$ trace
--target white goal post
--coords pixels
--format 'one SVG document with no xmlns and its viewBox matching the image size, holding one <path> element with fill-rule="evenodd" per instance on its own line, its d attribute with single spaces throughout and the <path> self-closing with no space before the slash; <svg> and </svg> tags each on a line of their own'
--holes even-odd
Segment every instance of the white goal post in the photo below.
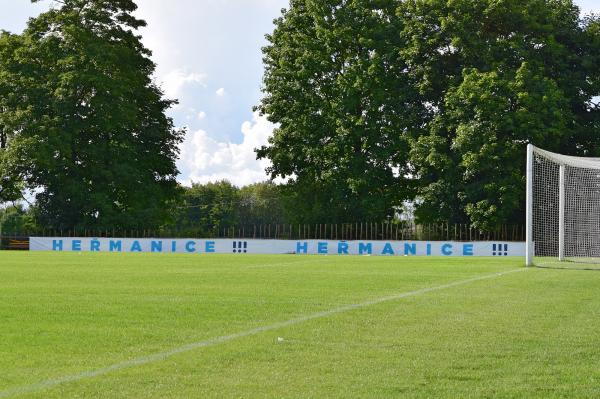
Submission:
<svg viewBox="0 0 600 399">
<path fill-rule="evenodd" d="M 587 158 L 562 155 L 543 150 L 529 144 L 527 148 L 526 187 L 526 265 L 560 264 L 564 262 L 587 263 L 600 263 L 600 158 Z"/>
</svg>

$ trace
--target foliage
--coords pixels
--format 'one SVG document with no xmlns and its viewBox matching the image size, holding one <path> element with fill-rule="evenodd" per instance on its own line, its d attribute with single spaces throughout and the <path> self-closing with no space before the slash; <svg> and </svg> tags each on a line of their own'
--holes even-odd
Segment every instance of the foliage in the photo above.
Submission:
<svg viewBox="0 0 600 399">
<path fill-rule="evenodd" d="M 193 183 L 191 187 L 182 187 L 183 193 L 176 217 L 173 223 L 165 226 L 166 230 L 173 229 L 180 233 L 185 232 L 196 235 L 210 235 L 216 233 L 221 229 L 233 226 L 250 226 L 256 224 L 281 224 L 286 223 L 286 213 L 280 187 L 270 182 L 258 183 L 239 188 L 224 180 L 219 182 L 202 184 Z"/>
<path fill-rule="evenodd" d="M 193 183 L 191 187 L 182 187 L 183 192 L 182 199 L 178 214 L 174 222 L 174 227 L 179 231 L 202 232 L 210 233 L 224 226 L 229 226 L 233 224 L 235 220 L 235 214 L 236 204 L 238 200 L 238 189 L 227 181 L 221 181 L 219 182 L 204 184 Z"/>
<path fill-rule="evenodd" d="M 293 0 L 278 20 L 265 51 L 264 97 L 257 108 L 279 126 L 268 146 L 258 149 L 258 157 L 272 160 L 271 175 L 292 178 L 289 196 L 307 219 L 333 220 L 382 219 L 409 198 L 415 199 L 417 219 L 422 222 L 472 223 L 479 228 L 492 229 L 500 224 L 520 222 L 523 216 L 525 146 L 530 142 L 545 148 L 571 154 L 590 155 L 600 154 L 598 107 L 592 101 L 600 92 L 600 39 L 598 18 L 582 18 L 571 0 L 437 0 L 391 1 Z"/>
<path fill-rule="evenodd" d="M 285 199 L 282 187 L 270 182 L 263 182 L 245 186 L 240 188 L 238 196 L 239 200 L 237 208 L 237 224 L 247 226 L 263 224 L 283 224 L 289 222 L 290 212 L 285 206 Z"/>
<path fill-rule="evenodd" d="M 407 137 L 403 133 L 411 123 L 416 123 L 418 116 L 405 106 L 412 91 L 400 71 L 407 66 L 397 53 L 389 50 L 400 47 L 397 22 L 394 12 L 398 2 L 391 0 L 366 1 L 360 0 L 345 2 L 338 1 L 292 0 L 289 9 L 275 22 L 276 28 L 267 38 L 270 44 L 263 49 L 265 66 L 264 97 L 257 108 L 278 126 L 269 144 L 258 150 L 258 158 L 269 158 L 273 165 L 268 171 L 271 175 L 291 178 L 289 198 L 293 207 L 301 209 L 299 222 L 379 220 L 394 214 L 394 209 L 410 196 L 410 185 L 406 178 L 408 149 Z"/>
<path fill-rule="evenodd" d="M 132 0 L 64 0 L 61 6 L 30 20 L 22 35 L 3 33 L 0 37 L 0 128 L 3 146 L 0 152 L 1 200 L 12 200 L 26 189 L 35 191 L 40 224 L 53 228 L 149 228 L 157 226 L 165 220 L 167 205 L 173 201 L 177 193 L 175 160 L 183 133 L 174 129 L 172 120 L 164 113 L 175 101 L 162 99 L 162 92 L 151 80 L 155 67 L 135 30 L 146 24 L 132 15 L 137 7 Z"/>
<path fill-rule="evenodd" d="M 0 210 L 0 230 L 4 233 L 19 233 L 34 232 L 38 230 L 38 226 L 35 222 L 35 217 L 34 208 L 25 209 L 22 205 L 16 204 L 17 205 L 6 207 Z"/>
<path fill-rule="evenodd" d="M 591 30 L 595 20 L 579 20 L 579 10 L 570 1 L 516 0 L 488 1 L 432 1 L 403 2 L 398 11 L 407 22 L 401 34 L 410 45 L 402 50 L 406 57 L 414 60 L 415 69 L 409 71 L 421 91 L 421 99 L 432 111 L 420 130 L 416 132 L 410 156 L 418 179 L 418 194 L 422 201 L 416 215 L 423 221 L 471 221 L 477 227 L 490 228 L 503 223 L 522 220 L 524 207 L 524 176 L 525 144 L 529 142 L 544 148 L 571 154 L 592 155 L 600 153 L 599 136 L 592 121 L 598 119 L 598 109 L 590 104 L 591 98 L 599 93 L 597 64 L 599 35 Z"/>
</svg>

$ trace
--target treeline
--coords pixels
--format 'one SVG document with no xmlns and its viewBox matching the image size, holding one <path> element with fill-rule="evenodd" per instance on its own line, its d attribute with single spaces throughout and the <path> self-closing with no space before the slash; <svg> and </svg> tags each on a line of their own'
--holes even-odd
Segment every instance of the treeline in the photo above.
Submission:
<svg viewBox="0 0 600 399">
<path fill-rule="evenodd" d="M 232 224 L 378 222 L 394 220 L 408 203 L 417 223 L 469 225 L 486 232 L 523 221 L 525 198 L 525 150 L 527 143 L 565 154 L 600 156 L 600 16 L 582 16 L 572 0 L 355 0 L 292 0 L 279 17 L 262 53 L 265 66 L 262 98 L 256 109 L 277 126 L 267 146 L 257 149 L 257 157 L 272 162 L 267 171 L 273 181 L 282 178 L 287 184 L 264 183 L 241 188 L 222 182 L 181 187 L 177 184 L 179 147 L 185 132 L 176 128 L 165 112 L 177 101 L 166 99 L 153 79 L 155 66 L 137 31 L 146 23 L 136 17 L 134 0 L 63 0 L 53 9 L 30 20 L 23 34 L 0 33 L 0 204 L 32 199 L 33 205 L 26 210 L 12 207 L 5 212 L 6 223 L 33 223 L 48 229 L 79 230 L 176 229 L 207 232 Z"/>
<path fill-rule="evenodd" d="M 238 187 L 227 180 L 202 184 L 193 182 L 191 186 L 179 186 L 177 199 L 172 204 L 163 223 L 151 228 L 156 233 L 173 232 L 180 236 L 187 234 L 191 236 L 218 236 L 222 230 L 234 227 L 251 226 L 341 223 L 358 222 L 352 214 L 345 215 L 327 214 L 326 210 L 318 208 L 309 211 L 304 207 L 298 206 L 296 194 L 287 185 L 278 185 L 272 182 L 264 182 Z M 0 209 L 0 230 L 13 233 L 40 232 L 44 230 L 85 231 L 86 229 L 100 231 L 106 230 L 110 231 L 147 230 L 148 226 L 142 223 L 138 225 L 133 224 L 123 228 L 116 226 L 101 227 L 81 226 L 68 228 L 52 227 L 40 222 L 39 208 L 34 204 L 26 207 L 18 203 Z M 388 217 L 387 222 L 394 221 Z"/>
<path fill-rule="evenodd" d="M 0 209 L 0 237 L 22 239 L 29 235 L 93 237 L 173 237 L 224 238 L 309 239 L 353 240 L 357 239 L 376 240 L 486 240 L 523 241 L 525 237 L 524 225 L 501 225 L 492 230 L 483 230 L 467 224 L 425 223 L 417 224 L 414 219 L 406 218 L 410 213 L 410 203 L 403 212 L 384 221 L 341 222 L 337 221 L 323 222 L 318 219 L 308 222 L 305 214 L 300 214 L 293 208 L 287 208 L 291 203 L 284 186 L 279 186 L 269 182 L 258 183 L 238 188 L 226 180 L 214 183 L 194 184 L 190 187 L 181 187 L 181 197 L 176 207 L 172 209 L 170 221 L 156 228 L 133 227 L 126 229 L 110 228 L 102 229 L 96 228 L 54 229 L 37 223 L 37 209 L 33 206 L 26 208 L 16 205 Z"/>
<path fill-rule="evenodd" d="M 361 219 L 363 212 L 361 208 L 341 214 L 336 206 L 328 201 L 323 201 L 320 206 L 308 207 L 306 203 L 311 204 L 304 195 L 300 196 L 293 185 L 264 182 L 238 187 L 225 180 L 217 182 L 202 184 L 194 183 L 189 187 L 181 187 L 180 199 L 174 209 L 172 220 L 163 226 L 167 229 L 174 229 L 178 231 L 188 231 L 192 233 L 217 231 L 221 228 L 266 225 L 303 225 L 377 222 L 398 222 L 401 216 L 405 219 L 410 216 L 409 204 L 398 208 L 388 217 L 376 220 Z"/>
<path fill-rule="evenodd" d="M 267 224 L 282 224 L 289 223 L 295 219 L 290 210 L 286 208 L 281 187 L 269 182 L 253 184 L 239 188 L 226 181 L 214 182 L 216 183 L 199 184 L 195 183 L 190 187 L 182 187 L 181 199 L 173 213 L 173 220 L 162 227 L 167 230 L 174 230 L 183 234 L 188 233 L 192 236 L 215 236 L 222 229 L 237 226 L 247 226 Z"/>
<path fill-rule="evenodd" d="M 293 0 L 277 21 L 264 50 L 264 95 L 258 109 L 278 126 L 269 144 L 258 150 L 259 157 L 272 160 L 271 177 L 292 177 L 291 186 L 305 209 L 324 208 L 331 214 L 357 213 L 363 220 L 380 220 L 393 214 L 404 201 L 414 201 L 417 220 L 427 223 L 466 223 L 490 230 L 504 223 L 523 223 L 525 199 L 525 158 L 527 142 L 555 152 L 585 156 L 600 156 L 600 29 L 600 16 L 581 16 L 579 8 L 570 0 L 419 0 L 339 1 Z"/>
<path fill-rule="evenodd" d="M 286 199 L 283 187 L 270 182 L 257 183 L 239 188 L 226 180 L 204 184 L 194 183 L 190 186 L 179 186 L 177 200 L 173 201 L 167 212 L 168 216 L 161 225 L 152 226 L 152 230 L 157 233 L 166 232 L 174 232 L 178 235 L 203 236 L 214 236 L 223 229 L 235 226 L 243 226 L 296 223 L 305 219 L 302 215 L 294 214 L 294 209 L 287 207 L 291 202 Z M 0 231 L 7 233 L 41 232 L 45 230 L 83 231 L 87 229 L 99 231 L 106 230 L 110 231 L 145 230 L 149 228 L 145 223 L 131 224 L 125 227 L 114 226 L 98 227 L 90 226 L 62 227 L 52 227 L 40 222 L 39 208 L 35 204 L 26 207 L 19 203 L 0 209 Z"/>
</svg>

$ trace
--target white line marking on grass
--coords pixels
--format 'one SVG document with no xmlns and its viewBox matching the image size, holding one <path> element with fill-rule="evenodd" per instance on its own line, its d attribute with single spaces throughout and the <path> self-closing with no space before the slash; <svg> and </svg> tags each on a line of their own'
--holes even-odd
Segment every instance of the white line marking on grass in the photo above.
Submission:
<svg viewBox="0 0 600 399">
<path fill-rule="evenodd" d="M 305 322 L 338 314 L 404 298 L 446 289 L 471 283 L 494 278 L 509 274 L 526 270 L 526 268 L 520 268 L 481 276 L 436 286 L 424 288 L 379 298 L 355 304 L 351 304 L 312 314 L 232 334 L 213 338 L 189 344 L 163 352 L 128 360 L 106 367 L 88 371 L 78 374 L 51 379 L 34 384 L 15 388 L 0 392 L 0 398 L 35 392 L 54 387 L 63 384 L 104 375 L 108 373 L 164 360 L 175 355 L 201 348 L 213 346 L 233 340 L 251 336 L 264 332 L 278 329 Z"/>
</svg>

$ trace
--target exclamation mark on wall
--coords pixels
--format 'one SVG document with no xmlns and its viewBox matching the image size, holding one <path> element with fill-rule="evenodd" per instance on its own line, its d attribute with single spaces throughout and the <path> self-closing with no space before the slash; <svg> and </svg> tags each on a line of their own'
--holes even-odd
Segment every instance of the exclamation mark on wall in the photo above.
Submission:
<svg viewBox="0 0 600 399">
<path fill-rule="evenodd" d="M 237 241 L 233 241 L 233 253 L 247 253 L 248 247 L 248 242 Z"/>
</svg>

